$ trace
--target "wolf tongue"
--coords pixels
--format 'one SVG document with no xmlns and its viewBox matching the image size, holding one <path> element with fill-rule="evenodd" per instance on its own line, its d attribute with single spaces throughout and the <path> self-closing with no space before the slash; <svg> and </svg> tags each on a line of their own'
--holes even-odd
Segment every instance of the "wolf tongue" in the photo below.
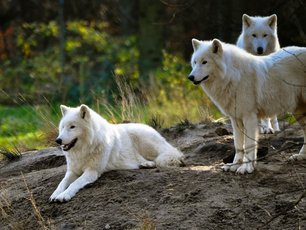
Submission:
<svg viewBox="0 0 306 230">
<path fill-rule="evenodd" d="M 77 138 L 73 140 L 69 143 L 64 145 L 63 146 L 63 150 L 66 151 L 70 150 L 73 146 L 74 148 L 75 143 L 77 142 Z"/>
</svg>

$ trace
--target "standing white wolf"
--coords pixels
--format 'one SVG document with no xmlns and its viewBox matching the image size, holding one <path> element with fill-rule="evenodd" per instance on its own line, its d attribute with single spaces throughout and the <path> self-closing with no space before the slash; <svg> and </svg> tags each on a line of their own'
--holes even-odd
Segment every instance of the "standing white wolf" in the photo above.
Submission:
<svg viewBox="0 0 306 230">
<path fill-rule="evenodd" d="M 142 167 L 168 167 L 179 166 L 182 162 L 183 158 L 183 154 L 171 145 L 155 130 L 147 125 L 131 123 L 127 124 L 110 124 L 98 114 L 91 109 L 87 105 L 82 105 L 76 108 L 71 108 L 61 105 L 62 118 L 59 125 L 59 135 L 55 141 L 62 146 L 62 150 L 64 151 L 67 163 L 67 171 L 65 176 L 51 196 L 49 201 L 68 201 L 83 187 L 97 180 L 101 174 L 107 171 L 119 169 L 138 169 Z"/>
<path fill-rule="evenodd" d="M 232 164 L 227 164 L 222 168 L 226 171 L 234 171 L 241 174 L 253 172 L 257 158 L 258 124 L 258 119 L 269 116 L 286 112 L 292 112 L 302 127 L 304 134 L 304 143 L 299 154 L 295 154 L 290 158 L 298 160 L 306 159 L 306 48 L 292 47 L 287 47 L 280 50 L 267 56 L 255 56 L 233 45 L 223 43 L 216 39 L 212 41 L 200 41 L 193 38 L 192 42 L 194 50 L 191 60 L 192 70 L 188 78 L 195 84 L 200 84 L 203 89 L 210 98 L 218 107 L 222 112 L 230 117 L 233 129 L 236 153 Z"/>
<path fill-rule="evenodd" d="M 243 14 L 242 19 L 242 32 L 239 37 L 236 45 L 241 48 L 252 54 L 257 55 L 268 55 L 279 50 L 280 46 L 277 33 L 277 16 L 274 14 L 270 16 L 264 17 L 258 17 L 260 16 L 253 17 Z M 269 118 L 262 119 L 261 122 L 260 133 L 274 133 L 274 131 L 280 131 L 278 121 L 276 116 L 272 116 L 271 119 Z"/>
</svg>

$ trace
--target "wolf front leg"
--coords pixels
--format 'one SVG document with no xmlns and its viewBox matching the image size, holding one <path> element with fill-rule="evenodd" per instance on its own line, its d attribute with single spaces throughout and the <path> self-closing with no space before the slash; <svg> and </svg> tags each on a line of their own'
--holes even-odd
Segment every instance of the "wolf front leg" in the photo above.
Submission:
<svg viewBox="0 0 306 230">
<path fill-rule="evenodd" d="M 49 199 L 50 202 L 55 201 L 56 197 L 66 189 L 70 184 L 76 180 L 78 176 L 74 173 L 71 171 L 67 171 L 64 177 L 60 183 L 57 188 L 53 193 Z"/>
<path fill-rule="evenodd" d="M 83 174 L 72 183 L 70 184 L 68 188 L 57 196 L 54 200 L 54 201 L 65 202 L 63 201 L 68 201 L 81 189 L 87 185 L 92 183 L 96 181 L 98 178 L 98 173 L 96 170 L 86 169 Z"/>
<path fill-rule="evenodd" d="M 243 161 L 244 153 L 244 141 L 243 124 L 241 120 L 236 118 L 232 118 L 231 116 L 231 122 L 233 129 L 234 139 L 235 151 L 236 151 L 233 163 L 229 163 L 225 165 L 222 167 L 224 171 L 229 171 L 236 172 L 236 171 L 241 165 Z"/>
<path fill-rule="evenodd" d="M 245 140 L 245 152 L 242 165 L 238 168 L 236 172 L 240 174 L 251 173 L 254 171 L 255 166 L 257 158 L 257 152 L 258 132 L 258 127 L 257 129 L 258 120 L 256 114 L 251 114 L 251 115 L 243 119 L 243 123 L 245 128 L 244 132 Z"/>
</svg>

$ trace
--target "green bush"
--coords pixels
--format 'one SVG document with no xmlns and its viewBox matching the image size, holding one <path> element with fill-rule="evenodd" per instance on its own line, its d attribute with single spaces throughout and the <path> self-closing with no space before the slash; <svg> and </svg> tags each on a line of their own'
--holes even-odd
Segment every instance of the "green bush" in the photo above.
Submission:
<svg viewBox="0 0 306 230">
<path fill-rule="evenodd" d="M 111 37 L 106 31 L 106 24 L 101 22 L 71 21 L 67 23 L 66 28 L 65 55 L 65 62 L 64 69 L 61 69 L 59 43 L 59 28 L 55 22 L 50 22 L 46 24 L 40 23 L 27 23 L 22 25 L 17 29 L 16 44 L 18 51 L 16 57 L 12 60 L 5 60 L 0 63 L 0 79 L 3 96 L 0 99 L 0 104 L 12 104 L 16 99 L 19 103 L 30 102 L 28 103 L 41 104 L 46 97 L 51 101 L 63 101 L 71 103 L 78 103 L 81 101 L 91 103 L 95 94 L 104 90 L 109 97 L 115 87 L 114 75 L 122 75 L 129 76 L 129 82 L 136 85 L 138 74 L 137 62 L 139 54 L 136 45 L 136 39 L 134 36 L 126 37 Z"/>
<path fill-rule="evenodd" d="M 65 63 L 63 70 L 60 63 L 59 28 L 55 22 L 44 23 L 29 23 L 21 25 L 17 30 L 16 38 L 17 54 L 15 58 L 4 60 L 0 63 L 0 80 L 1 84 L 0 97 L 0 104 L 14 105 L 18 107 L 0 107 L 0 146 L 8 147 L 17 145 L 28 148 L 35 148 L 48 145 L 47 140 L 52 143 L 57 131 L 57 125 L 60 118 L 58 105 L 63 103 L 72 107 L 84 102 L 100 113 L 111 122 L 131 121 L 149 123 L 156 127 L 172 125 L 187 120 L 194 122 L 220 117 L 220 113 L 210 102 L 200 88 L 195 86 L 186 79 L 191 65 L 178 54 L 171 54 L 164 49 L 161 66 L 154 71 L 150 73 L 150 79 L 144 86 L 139 80 L 139 53 L 136 36 L 114 36 L 107 32 L 107 25 L 102 22 L 73 21 L 66 24 Z"/>
</svg>

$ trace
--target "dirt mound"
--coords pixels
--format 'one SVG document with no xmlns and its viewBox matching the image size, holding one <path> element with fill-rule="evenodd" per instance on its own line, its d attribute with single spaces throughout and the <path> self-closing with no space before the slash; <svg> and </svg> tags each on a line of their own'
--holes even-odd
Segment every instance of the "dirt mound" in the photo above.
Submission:
<svg viewBox="0 0 306 230">
<path fill-rule="evenodd" d="M 299 127 L 293 126 L 278 134 L 261 136 L 258 166 L 254 174 L 246 175 L 240 175 L 222 172 L 221 167 L 224 162 L 230 162 L 234 154 L 232 131 L 229 124 L 213 123 L 215 124 L 184 124 L 161 131 L 164 136 L 174 145 L 180 148 L 186 156 L 186 166 L 171 170 L 149 169 L 113 171 L 105 173 L 93 184 L 80 191 L 70 202 L 61 204 L 48 202 L 49 197 L 65 174 L 65 160 L 61 152 L 56 148 L 27 153 L 18 161 L 9 163 L 4 161 L 0 162 L 0 186 L 1 190 L 0 199 L 0 229 L 35 229 L 39 228 L 68 229 L 155 229 L 209 229 L 306 229 L 306 204 L 305 197 L 306 175 L 306 162 L 289 162 L 288 159 L 293 153 L 297 153 L 303 141 Z"/>
</svg>

